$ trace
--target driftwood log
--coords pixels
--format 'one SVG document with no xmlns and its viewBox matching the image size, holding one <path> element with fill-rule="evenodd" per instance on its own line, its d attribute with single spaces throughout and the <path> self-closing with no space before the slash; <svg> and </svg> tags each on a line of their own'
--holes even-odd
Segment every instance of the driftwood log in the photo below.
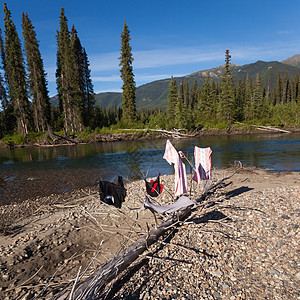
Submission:
<svg viewBox="0 0 300 300">
<path fill-rule="evenodd" d="M 176 226 L 180 226 L 181 221 L 186 220 L 191 214 L 191 207 L 189 207 L 172 216 L 163 223 L 150 231 L 144 236 L 140 238 L 126 249 L 124 253 L 116 256 L 92 275 L 83 281 L 74 283 L 67 286 L 60 292 L 51 298 L 53 300 L 78 299 L 95 299 L 104 289 L 107 284 L 108 284 L 122 272 L 125 270 L 147 250 L 152 245 L 157 242 L 160 237 L 170 230 L 175 230 Z M 199 198 L 195 201 L 199 203 L 205 199 L 208 194 L 215 190 L 227 180 L 240 170 L 238 168 L 233 174 L 218 181 L 217 183 L 213 184 L 202 193 Z"/>
<path fill-rule="evenodd" d="M 169 137 L 178 138 L 182 138 L 195 137 L 197 134 L 196 130 L 192 133 L 190 134 L 180 132 L 183 131 L 187 130 L 185 129 L 180 129 L 172 128 L 174 129 L 170 131 L 163 129 L 122 129 L 124 130 L 128 130 L 133 131 L 131 130 L 138 131 L 148 132 L 149 131 L 154 132 L 158 132 L 165 136 Z"/>
<path fill-rule="evenodd" d="M 165 233 L 173 227 L 180 221 L 184 220 L 191 214 L 191 209 L 187 208 L 179 213 L 179 221 L 177 215 L 169 219 L 157 227 L 152 229 L 146 236 L 139 239 L 133 244 L 128 247 L 124 253 L 115 257 L 100 269 L 76 287 L 73 292 L 73 299 L 94 299 L 94 296 L 102 290 L 105 286 L 107 284 L 130 265 L 152 245 Z M 51 298 L 61 300 L 70 298 L 70 290 L 66 290 Z"/>
<path fill-rule="evenodd" d="M 252 124 L 249 126 L 255 127 L 260 130 L 276 132 L 283 133 L 291 133 L 291 132 L 286 130 L 280 129 L 276 127 L 267 126 L 257 125 L 252 125 Z M 243 125 L 246 125 L 243 123 L 239 122 L 235 122 L 235 123 Z"/>
</svg>

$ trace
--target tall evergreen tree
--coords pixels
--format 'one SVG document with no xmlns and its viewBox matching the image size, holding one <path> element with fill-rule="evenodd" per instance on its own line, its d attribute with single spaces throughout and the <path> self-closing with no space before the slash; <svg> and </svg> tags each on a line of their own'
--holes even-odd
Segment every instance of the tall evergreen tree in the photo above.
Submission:
<svg viewBox="0 0 300 300">
<path fill-rule="evenodd" d="M 197 80 L 195 79 L 190 91 L 190 101 L 189 105 L 192 110 L 196 105 L 197 101 L 198 103 L 199 91 L 197 83 Z"/>
<path fill-rule="evenodd" d="M 89 121 L 93 115 L 95 103 L 95 97 L 93 84 L 91 78 L 91 74 L 90 65 L 88 59 L 87 54 L 84 48 L 83 49 L 83 62 L 82 66 L 83 72 L 82 70 L 83 82 L 84 91 L 83 89 L 84 103 L 84 120 L 86 124 L 86 126 L 90 126 Z"/>
<path fill-rule="evenodd" d="M 234 82 L 231 70 L 230 71 L 230 66 L 231 54 L 230 56 L 229 51 L 228 48 L 225 52 L 225 68 L 221 81 L 221 90 L 219 103 L 219 107 L 218 111 L 219 119 L 228 123 L 232 122 L 234 118 L 235 96 L 235 89 Z"/>
<path fill-rule="evenodd" d="M 121 36 L 121 56 L 119 57 L 120 61 L 119 66 L 121 66 L 120 72 L 123 83 L 122 88 L 123 92 L 122 93 L 123 117 L 126 120 L 130 121 L 134 121 L 137 119 L 136 104 L 136 87 L 135 83 L 134 78 L 132 63 L 134 59 L 131 52 L 132 48 L 130 45 L 130 32 L 128 27 L 125 20 L 123 30 Z"/>
<path fill-rule="evenodd" d="M 257 73 L 256 79 L 254 83 L 252 100 L 253 110 L 253 117 L 254 119 L 258 119 L 262 113 L 262 108 L 263 102 L 262 98 L 261 83 L 260 77 Z"/>
<path fill-rule="evenodd" d="M 282 98 L 283 92 L 283 87 L 282 78 L 280 72 L 278 72 L 277 83 L 275 90 L 275 104 L 279 104 L 282 103 L 283 97 Z"/>
<path fill-rule="evenodd" d="M 293 84 L 291 90 L 291 95 L 292 95 L 291 97 L 293 102 L 297 102 L 297 100 L 299 105 L 300 103 L 300 74 L 298 73 L 297 73 L 294 78 L 293 80 Z"/>
<path fill-rule="evenodd" d="M 28 135 L 30 124 L 30 119 L 31 115 L 30 110 L 30 105 L 28 100 L 26 78 L 26 74 L 22 52 L 20 40 L 17 33 L 16 28 L 11 18 L 11 14 L 7 7 L 7 3 L 4 3 L 4 16 L 5 38 L 5 67 L 6 77 L 8 82 L 9 96 L 11 102 L 14 109 L 14 114 L 17 121 L 17 129 L 18 133 L 24 136 Z"/>
<path fill-rule="evenodd" d="M 217 112 L 218 98 L 218 94 L 217 87 L 214 80 L 213 79 L 211 86 L 211 100 L 212 104 L 211 115 L 211 122 L 215 123 L 217 120 Z"/>
<path fill-rule="evenodd" d="M 244 108 L 244 118 L 245 120 L 249 120 L 253 119 L 253 111 L 252 100 L 253 88 L 252 79 L 249 80 L 248 75 L 244 78 L 245 85 L 245 89 Z"/>
<path fill-rule="evenodd" d="M 185 79 L 184 78 L 183 85 L 183 98 L 185 106 L 188 107 L 189 105 L 190 100 L 189 87 L 188 81 Z"/>
<path fill-rule="evenodd" d="M 210 121 L 213 113 L 212 112 L 214 108 L 214 104 L 213 101 L 211 84 L 209 74 L 207 73 L 206 79 L 201 88 L 200 93 L 200 97 L 198 105 L 199 117 L 199 121 L 203 122 Z"/>
<path fill-rule="evenodd" d="M 290 103 L 291 101 L 291 87 L 290 82 L 287 71 L 285 74 L 285 76 L 283 81 L 282 94 L 282 102 L 285 103 Z"/>
<path fill-rule="evenodd" d="M 175 108 L 175 123 L 176 127 L 182 128 L 186 127 L 185 124 L 186 119 L 185 116 L 186 109 L 185 105 L 184 88 L 184 84 L 182 81 L 179 88 L 179 90 L 177 102 Z"/>
<path fill-rule="evenodd" d="M 16 123 L 16 119 L 14 115 L 14 110 L 12 104 L 8 99 L 7 92 L 7 86 L 6 65 L 5 52 L 3 39 L 2 35 L 2 31 L 0 28 L 0 45 L 1 63 L 0 84 L 0 99 L 2 107 L 2 120 L 1 125 L 2 129 L 1 130 L 3 134 L 12 134 Z"/>
<path fill-rule="evenodd" d="M 74 50 L 71 43 L 70 33 L 68 29 L 67 19 L 64 10 L 62 7 L 60 17 L 60 29 L 57 33 L 57 43 L 58 47 L 57 56 L 57 69 L 56 73 L 58 94 L 63 112 L 64 122 L 64 129 L 67 131 L 75 132 L 83 130 L 82 112 L 83 100 L 80 87 L 79 74 L 79 70 Z"/>
<path fill-rule="evenodd" d="M 75 56 L 77 72 L 79 85 L 80 87 L 80 91 L 82 99 L 82 118 L 85 126 L 91 126 L 89 124 L 93 117 L 93 111 L 95 102 L 93 86 L 90 75 L 91 71 L 90 71 L 88 58 L 85 49 L 83 48 L 74 25 L 73 26 L 71 32 L 71 43 Z"/>
<path fill-rule="evenodd" d="M 242 121 L 244 116 L 244 111 L 245 93 L 245 78 L 244 81 L 239 80 L 237 85 L 236 92 L 236 100 L 235 115 L 235 119 L 239 121 Z"/>
<path fill-rule="evenodd" d="M 176 113 L 175 110 L 177 106 L 178 98 L 178 86 L 176 81 L 172 76 L 169 84 L 168 103 L 167 112 L 168 120 L 170 124 L 172 124 L 171 126 L 175 125 L 175 123 L 174 125 Z"/>
<path fill-rule="evenodd" d="M 25 50 L 27 61 L 27 65 L 29 73 L 29 82 L 32 99 L 32 106 L 35 128 L 36 132 L 42 131 L 46 131 L 50 123 L 50 105 L 46 79 L 46 75 L 40 51 L 38 42 L 36 38 L 36 34 L 33 26 L 27 14 L 28 13 L 22 13 L 22 22 L 23 34 L 25 46 Z"/>
</svg>

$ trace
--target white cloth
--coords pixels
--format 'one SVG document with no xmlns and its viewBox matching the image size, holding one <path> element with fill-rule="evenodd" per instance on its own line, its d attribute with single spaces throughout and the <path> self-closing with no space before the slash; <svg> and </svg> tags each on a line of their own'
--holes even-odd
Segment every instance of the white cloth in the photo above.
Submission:
<svg viewBox="0 0 300 300">
<path fill-rule="evenodd" d="M 156 205 L 151 202 L 147 196 L 146 199 L 141 208 L 141 210 L 149 209 L 152 211 L 154 211 L 160 214 L 166 214 L 174 212 L 187 207 L 190 206 L 193 208 L 197 206 L 195 202 L 190 199 L 186 196 L 181 196 L 177 201 L 172 204 L 168 205 L 160 206 L 161 205 Z"/>
<path fill-rule="evenodd" d="M 176 150 L 169 140 L 167 140 L 166 145 L 165 152 L 163 157 L 171 166 L 172 162 L 174 164 L 175 174 L 175 196 L 178 196 L 187 193 L 187 183 L 186 168 L 184 164 L 182 162 Z"/>
<path fill-rule="evenodd" d="M 194 152 L 195 164 L 196 172 L 194 173 L 193 180 L 197 182 L 198 184 L 202 180 L 207 180 L 211 178 L 211 155 L 212 151 L 210 147 L 204 148 L 200 148 L 196 146 L 195 145 Z"/>
</svg>

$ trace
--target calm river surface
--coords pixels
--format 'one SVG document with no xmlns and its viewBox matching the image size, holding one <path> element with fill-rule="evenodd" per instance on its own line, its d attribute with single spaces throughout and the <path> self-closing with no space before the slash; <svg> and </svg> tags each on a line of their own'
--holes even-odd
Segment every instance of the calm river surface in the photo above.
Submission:
<svg viewBox="0 0 300 300">
<path fill-rule="evenodd" d="M 0 149 L 0 204 L 6 204 L 12 201 L 21 201 L 27 198 L 42 196 L 69 191 L 75 188 L 96 184 L 97 180 L 115 180 L 119 174 L 125 179 L 130 179 L 155 176 L 160 172 L 164 174 L 173 174 L 173 169 L 163 158 L 166 140 L 132 141 L 87 144 L 83 145 L 34 148 L 23 148 L 11 150 L 5 149 Z M 188 139 L 170 140 L 176 149 L 184 152 L 193 163 L 193 146 L 212 148 L 212 163 L 214 168 L 222 168 L 227 167 L 235 161 L 241 161 L 243 165 L 254 166 L 275 171 L 295 171 L 300 172 L 300 133 L 292 134 L 252 135 L 220 136 L 203 137 Z M 190 168 L 187 166 L 188 173 Z"/>
</svg>

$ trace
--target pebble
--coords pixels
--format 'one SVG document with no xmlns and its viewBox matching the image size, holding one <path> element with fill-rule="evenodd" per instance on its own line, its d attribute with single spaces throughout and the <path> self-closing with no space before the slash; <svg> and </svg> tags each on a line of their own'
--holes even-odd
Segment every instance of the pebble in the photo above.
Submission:
<svg viewBox="0 0 300 300">
<path fill-rule="evenodd" d="M 153 260 L 150 266 L 145 266 L 135 274 L 123 285 L 115 296 L 118 299 L 130 297 L 131 292 L 143 287 L 148 297 L 142 299 L 160 298 L 160 292 L 159 287 L 167 286 L 169 277 L 173 285 L 179 287 L 182 295 L 186 295 L 188 299 L 228 299 L 232 300 L 245 299 L 295 299 L 300 297 L 299 286 L 295 285 L 300 279 L 300 273 L 297 269 L 295 246 L 299 237 L 293 228 L 293 224 L 300 223 L 295 212 L 299 208 L 300 198 L 300 186 L 290 187 L 269 188 L 258 192 L 254 190 L 230 198 L 224 201 L 221 206 L 215 205 L 211 210 L 223 213 L 227 219 L 193 224 L 180 229 L 170 242 L 181 247 L 167 245 L 157 254 L 163 261 Z M 193 250 L 200 250 L 207 255 L 198 255 Z M 188 269 L 185 261 L 193 263 Z M 178 262 L 168 262 L 169 257 Z M 190 250 L 185 251 L 181 246 L 185 246 Z M 166 290 L 166 299 L 171 292 Z M 204 216 L 198 215 L 194 219 L 199 219 Z M 151 267 L 152 275 L 147 272 Z"/>
<path fill-rule="evenodd" d="M 149 263 L 142 266 L 122 285 L 115 295 L 115 299 L 150 299 L 228 299 L 232 300 L 245 299 L 296 299 L 300 297 L 299 288 L 300 273 L 297 265 L 298 259 L 296 249 L 299 239 L 299 220 L 300 186 L 267 188 L 261 191 L 251 190 L 228 198 L 225 191 L 219 190 L 208 200 L 218 199 L 218 202 L 196 212 L 185 226 L 179 227 L 176 233 L 164 247 L 159 242 L 147 249 L 160 259 L 149 259 Z M 90 219 L 85 211 L 102 213 L 104 218 L 120 222 L 120 216 L 114 217 L 104 214 L 105 210 L 97 201 L 85 201 L 81 211 L 77 208 L 66 210 L 59 219 L 53 216 L 48 224 L 42 224 L 39 230 L 32 229 L 21 237 L 13 239 L 11 245 L 1 246 L 0 282 L 4 288 L 0 292 L 0 299 L 14 299 L 15 295 L 13 289 L 9 296 L 5 294 L 5 288 L 11 285 L 15 287 L 30 277 L 20 279 L 25 270 L 21 264 L 32 261 L 37 257 L 43 258 L 45 254 L 52 253 L 48 258 L 49 265 L 53 261 L 56 269 L 65 265 L 69 266 L 70 273 L 65 272 L 57 277 L 54 282 L 66 281 L 76 277 L 76 273 L 83 260 L 88 261 L 102 245 L 99 227 L 82 256 L 75 249 L 76 255 L 70 263 L 68 254 L 70 250 L 80 246 L 78 241 L 73 241 L 70 237 L 78 232 L 71 228 L 81 228 L 91 226 Z M 142 212 L 136 219 L 137 211 L 128 209 L 141 206 L 141 200 L 135 195 L 140 195 L 144 187 L 143 181 L 126 184 L 128 198 L 133 200 L 121 210 L 134 220 L 146 220 L 150 227 L 154 224 L 153 215 Z M 32 299 L 42 287 L 24 291 L 21 299 Z M 43 269 L 30 283 L 48 283 Z M 162 176 L 166 189 L 173 191 L 173 177 Z M 102 237 L 105 242 L 116 242 L 112 233 L 108 233 Z M 14 265 L 15 273 L 11 277 L 10 262 L 21 265 Z M 103 256 L 110 258 L 103 243 Z M 55 294 L 55 289 L 48 288 L 48 296 Z M 67 232 L 63 229 L 66 223 L 70 225 Z M 168 203 L 169 199 L 163 198 L 161 204 Z M 49 212 L 41 212 L 41 216 L 46 217 Z M 136 238 L 131 236 L 126 246 Z M 128 228 L 128 219 L 124 218 L 125 223 Z M 16 254 L 16 249 L 24 249 L 22 251 Z M 15 260 L 19 255 L 22 262 Z M 122 243 L 120 233 L 117 239 Z M 42 231 L 45 237 L 39 237 Z M 100 254 L 92 265 L 99 259 Z M 85 222 L 83 227 L 80 221 Z M 118 230 L 123 227 L 119 225 Z"/>
</svg>

